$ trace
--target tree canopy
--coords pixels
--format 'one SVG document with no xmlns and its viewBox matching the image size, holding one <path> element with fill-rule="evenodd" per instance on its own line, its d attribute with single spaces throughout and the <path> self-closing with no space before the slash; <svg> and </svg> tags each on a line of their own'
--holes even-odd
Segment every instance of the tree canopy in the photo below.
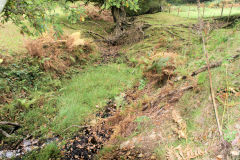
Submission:
<svg viewBox="0 0 240 160">
<path fill-rule="evenodd" d="M 5 7 L 3 9 L 1 14 L 0 19 L 2 23 L 9 21 L 11 21 L 20 27 L 22 33 L 26 33 L 30 35 L 38 35 L 44 32 L 49 28 L 49 24 L 51 24 L 56 32 L 56 33 L 61 34 L 62 31 L 58 20 L 59 14 L 56 10 L 56 8 L 60 8 L 63 10 L 64 14 L 68 14 L 68 20 L 73 23 L 77 22 L 81 17 L 84 13 L 83 9 L 80 5 L 77 7 L 71 7 L 71 2 L 78 2 L 74 0 L 10 0 L 6 0 L 1 3 L 7 2 Z M 139 8 L 138 4 L 138 0 L 88 0 L 84 2 L 93 2 L 99 4 L 101 7 L 101 9 L 112 9 L 112 13 L 115 20 L 125 16 L 126 15 L 119 12 L 123 12 L 125 7 L 131 10 L 137 11 Z"/>
</svg>

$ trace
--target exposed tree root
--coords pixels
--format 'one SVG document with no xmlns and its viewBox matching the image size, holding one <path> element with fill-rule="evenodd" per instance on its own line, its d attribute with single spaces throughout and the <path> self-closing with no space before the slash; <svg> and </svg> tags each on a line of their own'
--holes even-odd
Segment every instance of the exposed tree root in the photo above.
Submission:
<svg viewBox="0 0 240 160">
<path fill-rule="evenodd" d="M 172 91 L 162 95 L 161 93 L 154 101 L 153 101 L 149 104 L 145 105 L 142 109 L 142 111 L 144 111 L 148 108 L 158 106 L 161 101 L 165 98 L 170 97 L 176 95 L 177 95 L 186 91 L 193 89 L 195 87 L 192 85 L 184 87 L 183 87 L 179 89 L 175 90 Z"/>
</svg>

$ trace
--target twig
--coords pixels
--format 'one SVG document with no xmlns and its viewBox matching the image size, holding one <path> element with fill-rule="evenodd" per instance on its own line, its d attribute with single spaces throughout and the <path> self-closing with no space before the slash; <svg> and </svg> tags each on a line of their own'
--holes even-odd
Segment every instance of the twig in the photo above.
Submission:
<svg viewBox="0 0 240 160">
<path fill-rule="evenodd" d="M 62 132 L 64 132 L 73 127 L 76 127 L 82 129 L 82 128 L 91 127 L 87 125 L 85 126 L 73 125 L 67 128 Z"/>
<path fill-rule="evenodd" d="M 13 136 L 10 135 L 5 131 L 1 129 L 0 128 L 0 132 L 5 136 L 9 138 Z"/>
<path fill-rule="evenodd" d="M 211 96 L 213 104 L 214 111 L 218 129 L 221 139 L 223 139 L 223 134 L 221 128 L 220 121 L 219 123 L 219 118 L 218 114 L 217 107 L 215 99 L 215 96 L 212 83 L 212 75 L 211 75 L 209 59 L 208 53 L 206 49 L 205 40 L 204 30 L 203 26 L 204 24 L 200 16 L 198 18 L 200 26 L 200 30 L 202 41 L 203 47 L 203 51 L 205 55 L 205 59 L 207 64 L 208 73 L 209 77 L 209 81 L 210 87 Z M 200 12 L 200 0 L 197 0 L 198 6 L 198 12 Z"/>
<path fill-rule="evenodd" d="M 22 127 L 17 123 L 10 122 L 4 121 L 0 121 L 0 125 L 10 125 L 16 127 Z"/>
</svg>

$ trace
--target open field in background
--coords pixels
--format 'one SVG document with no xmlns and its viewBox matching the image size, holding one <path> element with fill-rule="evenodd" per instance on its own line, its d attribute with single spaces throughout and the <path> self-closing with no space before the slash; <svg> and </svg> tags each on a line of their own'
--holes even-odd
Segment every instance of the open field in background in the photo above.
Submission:
<svg viewBox="0 0 240 160">
<path fill-rule="evenodd" d="M 240 7 L 234 7 L 231 9 L 230 7 L 226 8 L 225 7 L 222 14 L 222 9 L 221 7 L 215 8 L 210 8 L 206 6 L 205 9 L 202 6 L 200 9 L 200 13 L 204 18 L 219 17 L 221 16 L 221 12 L 223 17 L 229 16 L 230 13 L 230 17 L 231 16 L 236 15 L 240 15 Z M 191 5 L 189 6 L 184 5 L 180 6 L 171 6 L 170 13 L 171 14 L 176 15 L 181 17 L 190 18 L 194 18 L 194 19 L 198 18 L 198 10 L 196 5 Z M 165 12 L 169 12 L 169 9 L 168 11 Z M 231 11 L 231 15 L 230 12 L 230 10 Z M 203 14 L 204 12 L 204 16 Z"/>
<path fill-rule="evenodd" d="M 9 22 L 5 24 L 1 24 L 0 22 L 0 54 L 9 53 L 15 53 L 24 52 L 25 50 L 25 48 L 23 46 L 25 37 L 26 38 L 28 37 L 23 36 L 20 32 L 18 28 L 15 24 L 13 24 L 10 22 Z"/>
<path fill-rule="evenodd" d="M 53 77 L 46 71 L 39 70 L 39 66 L 32 60 L 29 65 L 23 66 L 21 62 L 14 62 L 17 67 L 9 71 L 9 75 L 18 75 L 20 79 L 15 88 L 21 88 L 21 96 L 13 98 L 10 104 L 0 106 L 0 118 L 21 123 L 22 127 L 14 133 L 14 137 L 7 140 L 14 141 L 25 138 L 29 133 L 36 139 L 52 138 L 56 135 L 63 139 L 63 143 L 72 143 L 72 139 L 68 142 L 69 136 L 76 134 L 79 127 L 71 127 L 75 125 L 79 126 L 97 122 L 95 113 L 102 110 L 110 99 L 121 107 L 119 116 L 122 118 L 116 120 L 118 124 L 112 128 L 118 130 L 114 143 L 109 144 L 112 148 L 108 146 L 102 149 L 101 154 L 105 155 L 110 154 L 111 156 L 119 153 L 113 148 L 119 148 L 120 144 L 133 144 L 136 149 L 143 150 L 143 155 L 149 153 L 158 159 L 165 159 L 169 156 L 173 156 L 176 160 L 178 154 L 195 154 L 194 150 L 205 151 L 196 153 L 196 160 L 215 158 L 219 143 L 217 128 L 210 96 L 208 75 L 205 71 L 194 77 L 187 75 L 207 65 L 202 50 L 202 44 L 195 28 L 189 25 L 197 23 L 198 12 L 196 6 L 191 6 L 189 12 L 189 6 L 172 6 L 171 14 L 164 12 L 160 13 L 143 15 L 136 17 L 136 21 L 140 21 L 152 25 L 144 31 L 145 38 L 139 42 L 121 45 L 117 56 L 107 52 L 113 48 L 106 46 L 108 51 L 94 50 L 94 60 L 84 60 L 88 63 L 74 65 L 64 76 Z M 227 61 L 228 58 L 238 53 L 240 41 L 239 24 L 232 27 L 215 29 L 207 35 L 207 41 L 206 46 L 211 63 L 221 60 L 225 61 L 222 65 L 211 70 L 214 88 L 220 119 L 224 133 L 224 139 L 231 143 L 239 137 L 240 129 L 235 126 L 239 124 L 240 104 L 240 90 L 239 86 L 240 78 L 240 67 L 239 58 L 235 61 Z M 69 24 L 66 15 L 62 14 L 59 20 L 67 36 L 77 31 L 83 33 L 80 38 L 86 40 L 91 37 L 86 31 L 91 31 L 106 36 L 111 30 L 112 22 L 87 18 L 84 22 L 79 22 L 75 24 Z M 0 53 L 19 53 L 26 52 L 23 46 L 24 36 L 20 34 L 16 26 L 8 22 L 0 28 Z M 165 99 L 155 106 L 151 106 L 158 97 L 187 85 L 194 85 L 193 89 L 178 95 L 170 97 L 172 101 Z M 162 60 L 168 58 L 167 65 L 175 68 L 169 73 L 174 76 L 164 84 L 158 84 L 164 70 Z M 42 150 L 44 158 L 49 157 L 55 150 L 58 155 L 62 144 L 52 143 Z M 205 18 L 217 17 L 221 16 L 221 8 L 209 8 L 205 7 Z M 34 79 L 35 87 L 25 86 L 25 79 L 32 78 L 33 73 L 39 75 L 39 79 Z M 231 15 L 240 15 L 240 7 L 233 7 Z M 176 131 L 180 125 L 174 118 L 178 118 L 180 122 L 185 124 L 181 132 Z M 174 82 L 175 76 L 188 76 L 188 78 Z M 225 8 L 222 16 L 228 16 L 231 8 Z M 147 77 L 155 65 L 157 74 Z M 104 64 L 100 59 L 111 57 Z M 122 151 L 122 159 L 126 158 L 126 152 Z M 142 110 L 144 106 L 149 106 L 146 110 Z M 127 89 L 134 92 L 126 93 Z M 138 153 L 136 159 L 140 158 Z M 38 151 L 34 154 L 39 155 Z"/>
</svg>

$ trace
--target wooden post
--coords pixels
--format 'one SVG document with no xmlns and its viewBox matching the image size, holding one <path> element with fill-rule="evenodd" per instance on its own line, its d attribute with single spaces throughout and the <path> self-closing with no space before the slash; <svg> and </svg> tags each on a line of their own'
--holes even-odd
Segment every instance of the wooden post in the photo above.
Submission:
<svg viewBox="0 0 240 160">
<path fill-rule="evenodd" d="M 171 12 L 171 6 L 169 6 L 169 15 Z"/>
<path fill-rule="evenodd" d="M 232 7 L 233 9 L 233 5 L 232 3 L 230 11 L 228 16 L 227 23 L 229 22 L 229 19 L 231 15 Z"/>
<path fill-rule="evenodd" d="M 190 11 L 190 5 L 189 7 L 188 13 L 188 17 L 189 19 Z"/>
<path fill-rule="evenodd" d="M 203 4 L 203 17 L 204 19 L 205 9 L 205 4 Z"/>
<path fill-rule="evenodd" d="M 178 15 L 179 17 L 180 8 L 178 8 Z"/>
<path fill-rule="evenodd" d="M 224 4 L 223 2 L 221 13 L 221 17 L 222 17 L 224 8 Z"/>
</svg>

